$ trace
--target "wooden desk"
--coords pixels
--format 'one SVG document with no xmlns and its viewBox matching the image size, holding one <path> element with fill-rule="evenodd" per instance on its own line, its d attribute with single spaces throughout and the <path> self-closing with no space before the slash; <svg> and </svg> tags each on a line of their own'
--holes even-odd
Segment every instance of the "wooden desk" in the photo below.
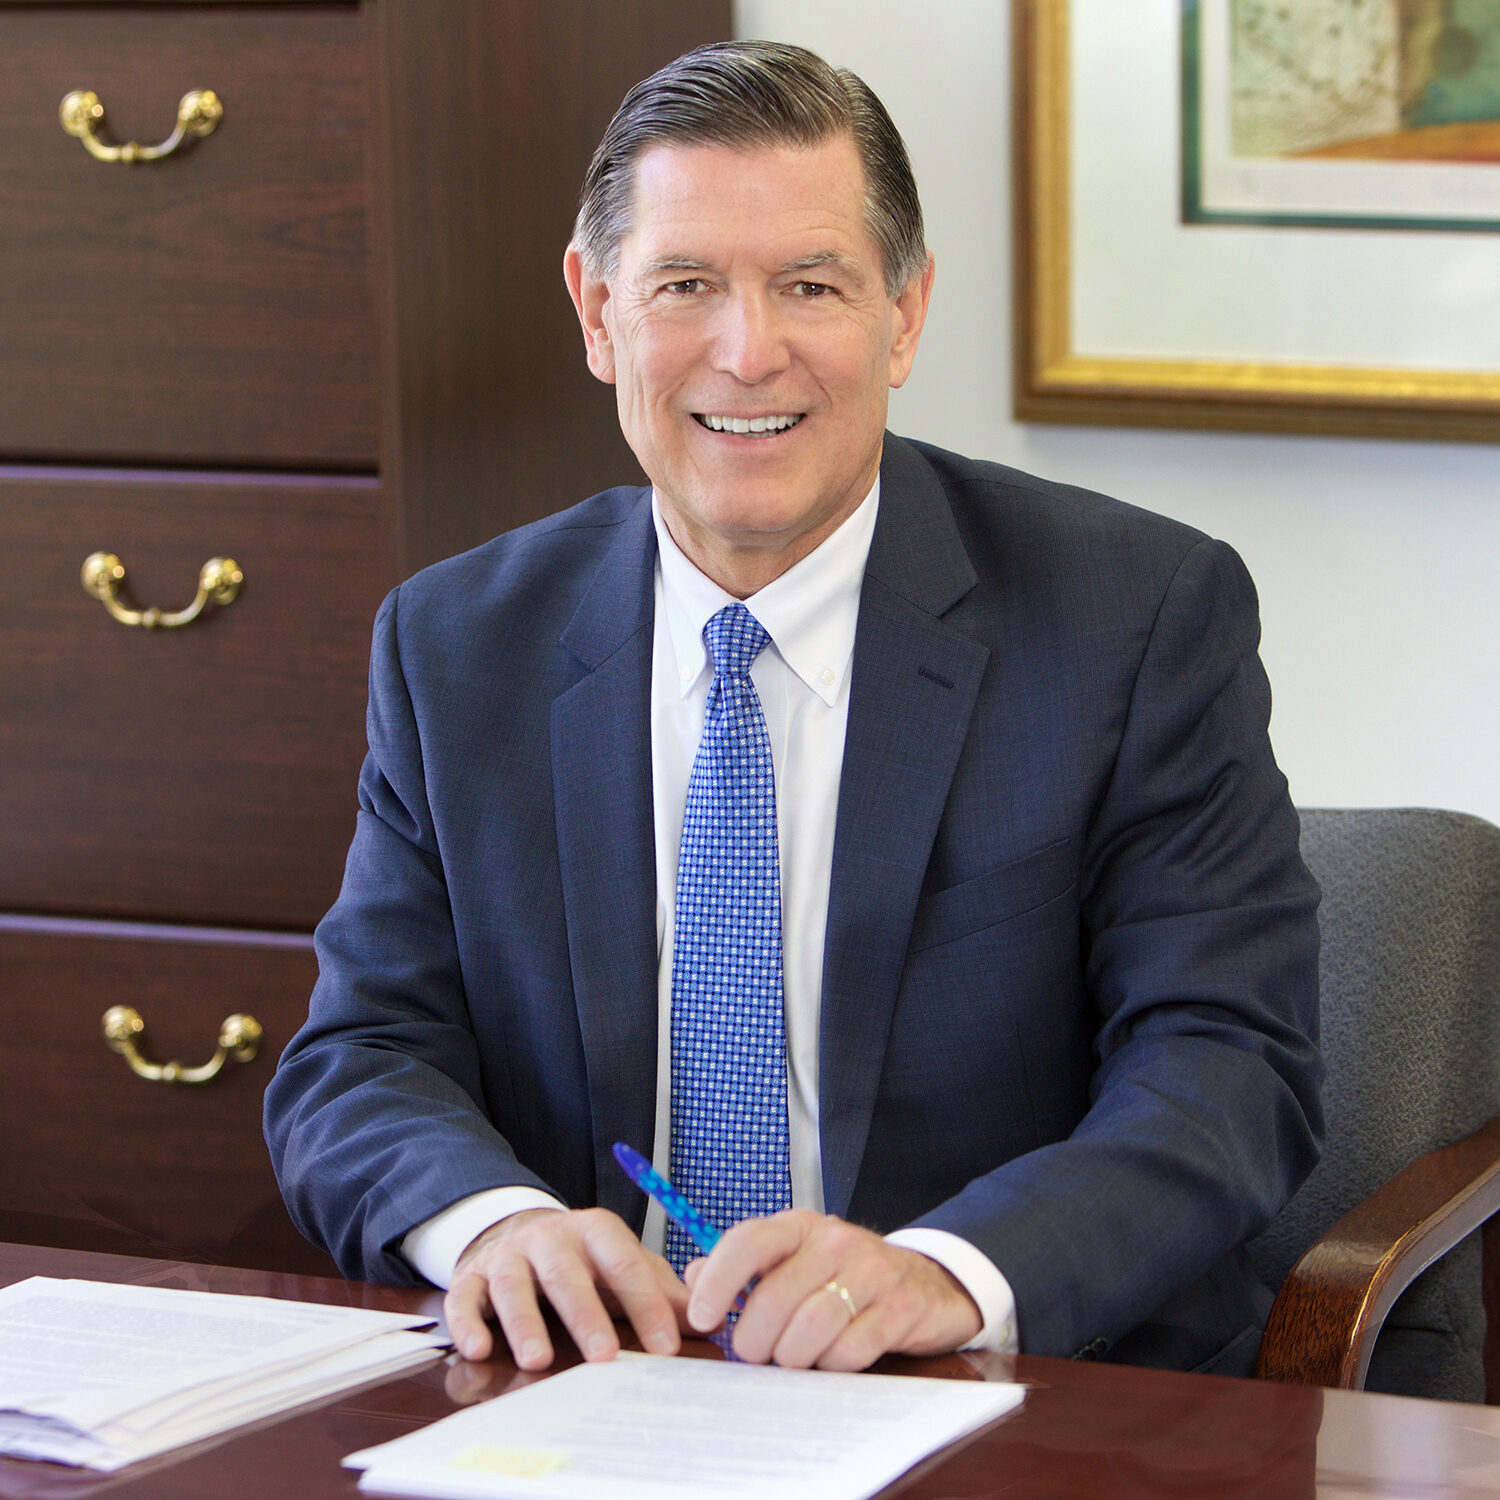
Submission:
<svg viewBox="0 0 1500 1500">
<path fill-rule="evenodd" d="M 1475 1500 L 1500 1494 L 1500 1410 L 1033 1357 L 952 1356 L 930 1361 L 889 1360 L 890 1369 L 968 1379 L 1019 1379 L 1031 1386 L 1023 1408 L 917 1472 L 892 1491 L 906 1500 L 976 1500 L 990 1496 L 1097 1500 L 1265 1497 L 1400 1497 L 1404 1500 Z M 506 1360 L 484 1364 L 444 1363 L 117 1475 L 89 1477 L 51 1466 L 0 1460 L 0 1497 L 9 1500 L 203 1500 L 313 1500 L 357 1494 L 356 1475 L 338 1468 L 344 1453 L 390 1438 L 527 1381 Z M 440 1295 L 317 1278 L 0 1244 L 0 1286 L 36 1274 L 264 1295 L 392 1310 L 440 1311 Z M 692 1351 L 716 1359 L 719 1352 L 705 1343 Z"/>
</svg>

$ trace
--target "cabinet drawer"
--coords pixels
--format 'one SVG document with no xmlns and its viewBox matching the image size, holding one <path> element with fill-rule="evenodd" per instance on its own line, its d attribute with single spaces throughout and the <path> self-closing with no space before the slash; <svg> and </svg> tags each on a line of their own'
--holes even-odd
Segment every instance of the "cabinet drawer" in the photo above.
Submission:
<svg viewBox="0 0 1500 1500">
<path fill-rule="evenodd" d="M 308 939 L 71 923 L 35 924 L 0 918 L 0 990 L 7 1022 L 0 1036 L 0 1139 L 0 1238 L 26 1238 L 82 1248 L 122 1248 L 280 1270 L 331 1273 L 331 1262 L 298 1235 L 282 1207 L 261 1133 L 261 1099 L 281 1051 L 304 1017 L 317 966 Z M 249 1062 L 229 1061 L 212 1081 L 201 1085 L 152 1083 L 134 1075 L 102 1040 L 101 1017 L 114 1004 L 131 1005 L 147 1024 L 139 1045 L 149 1060 L 199 1066 L 213 1057 L 220 1025 L 232 1013 L 250 1014 L 265 1028 L 258 1055 Z"/>
<path fill-rule="evenodd" d="M 0 234 L 0 456 L 374 469 L 376 452 L 376 365 L 365 212 L 366 97 L 362 14 L 357 6 L 0 5 L 0 180 L 6 187 Z M 180 97 L 194 89 L 213 89 L 224 105 L 218 129 L 161 161 L 131 165 L 99 162 L 61 128 L 59 104 L 74 89 L 98 94 L 109 140 L 155 145 L 171 134 Z"/>
<path fill-rule="evenodd" d="M 282 480 L 168 473 L 114 479 L 64 473 L 31 476 L 0 473 L 0 818 L 0 909 L 310 929 L 336 894 L 354 821 L 356 780 L 363 749 L 369 631 L 376 607 L 391 581 L 377 484 L 368 479 Z M 193 598 L 202 564 L 214 556 L 231 557 L 244 572 L 240 597 L 179 629 L 130 628 L 118 622 L 80 586 L 80 565 L 96 550 L 118 555 L 126 570 L 125 586 L 136 605 L 178 609 Z"/>
</svg>

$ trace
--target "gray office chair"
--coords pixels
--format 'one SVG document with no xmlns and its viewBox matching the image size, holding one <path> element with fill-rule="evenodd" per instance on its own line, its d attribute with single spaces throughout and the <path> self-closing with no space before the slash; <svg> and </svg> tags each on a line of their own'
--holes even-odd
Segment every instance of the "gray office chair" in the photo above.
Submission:
<svg viewBox="0 0 1500 1500">
<path fill-rule="evenodd" d="M 1490 1265 L 1485 1273 L 1480 1227 L 1500 1203 L 1500 828 L 1462 813 L 1406 809 L 1302 812 L 1303 856 L 1323 888 L 1322 1023 L 1328 1078 L 1325 1093 L 1328 1133 L 1324 1160 L 1251 1252 L 1269 1285 L 1282 1287 L 1270 1319 L 1257 1373 L 1266 1378 L 1474 1401 L 1486 1395 L 1485 1282 L 1491 1282 L 1489 1398 L 1500 1402 L 1500 1221 L 1489 1229 Z"/>
</svg>

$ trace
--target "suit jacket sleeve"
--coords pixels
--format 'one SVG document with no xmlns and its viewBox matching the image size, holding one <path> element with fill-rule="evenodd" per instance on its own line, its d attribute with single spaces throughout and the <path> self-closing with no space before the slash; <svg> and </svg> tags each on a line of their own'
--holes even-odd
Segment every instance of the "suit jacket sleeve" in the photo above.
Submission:
<svg viewBox="0 0 1500 1500">
<path fill-rule="evenodd" d="M 553 1189 L 521 1163 L 490 1121 L 484 1097 L 484 1072 L 467 1001 L 446 876 L 429 800 L 422 744 L 401 657 L 398 589 L 382 605 L 373 634 L 368 717 L 369 749 L 360 777 L 357 824 L 339 899 L 316 931 L 320 972 L 307 1023 L 289 1045 L 265 1097 L 266 1136 L 289 1212 L 303 1234 L 328 1248 L 346 1275 L 396 1283 L 418 1280 L 395 1248 L 408 1230 L 472 1191 L 511 1184 Z"/>
<path fill-rule="evenodd" d="M 979 1245 L 1001 1269 L 1015 1290 L 1023 1350 L 1061 1355 L 1107 1347 L 1197 1281 L 1266 1224 L 1311 1168 L 1319 1147 L 1316 888 L 1297 854 L 1297 821 L 1266 736 L 1271 696 L 1257 653 L 1258 621 L 1253 585 L 1232 549 L 1205 538 L 1189 548 L 1163 594 L 1136 671 L 1116 751 L 1082 835 L 1076 894 L 1085 1004 L 1092 1007 L 1095 1051 L 1084 1114 L 1068 1133 L 979 1177 L 917 1222 L 959 1233 Z"/>
</svg>

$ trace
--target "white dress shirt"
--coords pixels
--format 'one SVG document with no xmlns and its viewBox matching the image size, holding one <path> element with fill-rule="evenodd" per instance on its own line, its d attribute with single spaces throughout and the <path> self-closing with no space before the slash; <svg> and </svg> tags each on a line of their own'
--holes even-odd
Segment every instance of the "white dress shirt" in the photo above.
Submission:
<svg viewBox="0 0 1500 1500">
<path fill-rule="evenodd" d="M 835 827 L 860 591 L 878 506 L 879 480 L 859 508 L 819 547 L 744 603 L 771 638 L 750 669 L 770 738 L 775 779 L 782 897 L 784 1015 L 787 1037 L 790 1168 L 793 1205 L 821 1212 L 824 1206 L 818 1122 L 818 1050 L 822 968 Z M 672 539 L 653 495 L 658 554 L 650 711 L 656 868 L 659 1032 L 654 1162 L 665 1176 L 670 1172 L 671 1000 L 676 878 L 687 785 L 701 734 L 712 670 L 701 634 L 708 619 L 735 599 L 691 564 Z M 549 1195 L 527 1188 L 503 1188 L 466 1198 L 407 1234 L 401 1252 L 429 1280 L 446 1287 L 458 1257 L 476 1235 L 508 1214 L 532 1207 L 563 1207 Z M 887 1237 L 890 1242 L 928 1255 L 959 1279 L 980 1307 L 984 1327 L 970 1346 L 1008 1351 L 1017 1348 L 1013 1292 L 998 1268 L 968 1241 L 943 1231 L 906 1228 Z M 642 1243 L 660 1253 L 664 1240 L 664 1214 L 653 1200 L 648 1207 Z"/>
</svg>

